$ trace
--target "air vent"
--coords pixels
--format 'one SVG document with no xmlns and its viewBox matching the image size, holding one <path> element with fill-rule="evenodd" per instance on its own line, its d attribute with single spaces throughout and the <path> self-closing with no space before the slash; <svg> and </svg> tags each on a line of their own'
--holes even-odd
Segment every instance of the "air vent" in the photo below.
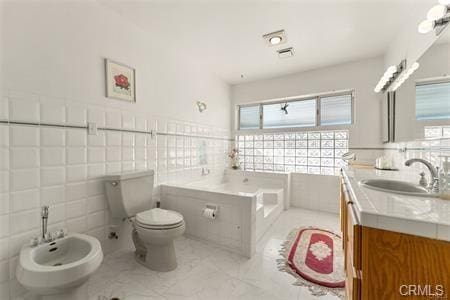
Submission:
<svg viewBox="0 0 450 300">
<path fill-rule="evenodd" d="M 278 55 L 281 58 L 288 58 L 294 56 L 294 51 L 293 47 L 288 47 L 290 48 L 286 48 L 278 50 L 277 49 Z"/>
</svg>

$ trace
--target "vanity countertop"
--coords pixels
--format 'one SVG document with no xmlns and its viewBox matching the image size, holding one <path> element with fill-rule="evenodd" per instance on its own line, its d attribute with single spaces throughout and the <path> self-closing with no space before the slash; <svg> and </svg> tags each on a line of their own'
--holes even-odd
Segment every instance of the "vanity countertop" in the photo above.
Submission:
<svg viewBox="0 0 450 300">
<path fill-rule="evenodd" d="M 361 224 L 365 226 L 409 234 L 450 241 L 450 200 L 444 200 L 437 198 L 409 196 L 373 190 L 360 185 L 359 182 L 364 179 L 371 179 L 375 178 L 407 181 L 409 182 L 418 183 L 419 178 L 418 173 L 404 170 L 398 171 L 384 171 L 375 169 L 346 167 L 342 171 L 347 188 L 352 198 L 356 208 L 356 213 Z"/>
</svg>

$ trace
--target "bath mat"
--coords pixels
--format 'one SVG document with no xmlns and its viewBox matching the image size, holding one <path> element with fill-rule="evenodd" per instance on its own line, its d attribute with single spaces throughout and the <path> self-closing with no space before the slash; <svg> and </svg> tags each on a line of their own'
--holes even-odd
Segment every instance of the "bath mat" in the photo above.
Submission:
<svg viewBox="0 0 450 300">
<path fill-rule="evenodd" d="M 341 246 L 341 237 L 331 231 L 310 227 L 308 228 L 299 228 L 292 230 L 283 244 L 280 253 L 283 258 L 278 259 L 278 264 L 279 270 L 293 275 L 298 280 L 293 284 L 308 287 L 312 295 L 317 296 L 322 296 L 331 293 L 343 299 L 345 295 L 345 284 L 344 255 Z"/>
</svg>

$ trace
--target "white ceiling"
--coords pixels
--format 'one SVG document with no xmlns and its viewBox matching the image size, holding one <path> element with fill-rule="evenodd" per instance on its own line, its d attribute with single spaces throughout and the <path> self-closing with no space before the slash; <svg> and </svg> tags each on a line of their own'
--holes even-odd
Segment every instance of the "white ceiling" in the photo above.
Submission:
<svg viewBox="0 0 450 300">
<path fill-rule="evenodd" d="M 201 67 L 206 67 L 230 84 L 234 84 L 282 75 L 382 55 L 401 28 L 403 22 L 413 10 L 421 6 L 426 10 L 437 1 L 425 0 L 310 0 L 288 1 L 231 1 L 211 0 L 207 1 L 117 0 L 98 0 L 101 4 L 117 12 L 149 33 L 150 38 L 170 51 L 176 51 L 196 61 Z M 282 29 L 286 30 L 289 43 L 274 47 L 267 47 L 262 38 L 263 34 Z M 296 54 L 293 58 L 281 59 L 277 57 L 276 49 L 293 46 Z"/>
</svg>

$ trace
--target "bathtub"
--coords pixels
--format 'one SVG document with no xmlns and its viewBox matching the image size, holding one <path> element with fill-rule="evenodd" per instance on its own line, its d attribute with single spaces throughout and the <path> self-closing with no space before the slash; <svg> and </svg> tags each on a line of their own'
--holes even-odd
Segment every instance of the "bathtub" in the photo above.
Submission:
<svg viewBox="0 0 450 300">
<path fill-rule="evenodd" d="M 256 242 L 272 224 L 283 210 L 284 196 L 284 188 L 275 186 L 271 187 L 257 185 L 257 180 L 251 179 L 245 182 L 240 182 L 233 180 L 223 183 L 208 180 L 187 184 L 179 185 L 167 184 L 161 185 L 161 207 L 167 209 L 174 210 L 183 214 L 186 224 L 186 235 L 196 238 L 212 242 L 237 253 L 250 257 L 255 253 Z M 216 219 L 207 219 L 202 216 L 202 212 L 208 203 L 217 205 L 219 209 Z"/>
</svg>

